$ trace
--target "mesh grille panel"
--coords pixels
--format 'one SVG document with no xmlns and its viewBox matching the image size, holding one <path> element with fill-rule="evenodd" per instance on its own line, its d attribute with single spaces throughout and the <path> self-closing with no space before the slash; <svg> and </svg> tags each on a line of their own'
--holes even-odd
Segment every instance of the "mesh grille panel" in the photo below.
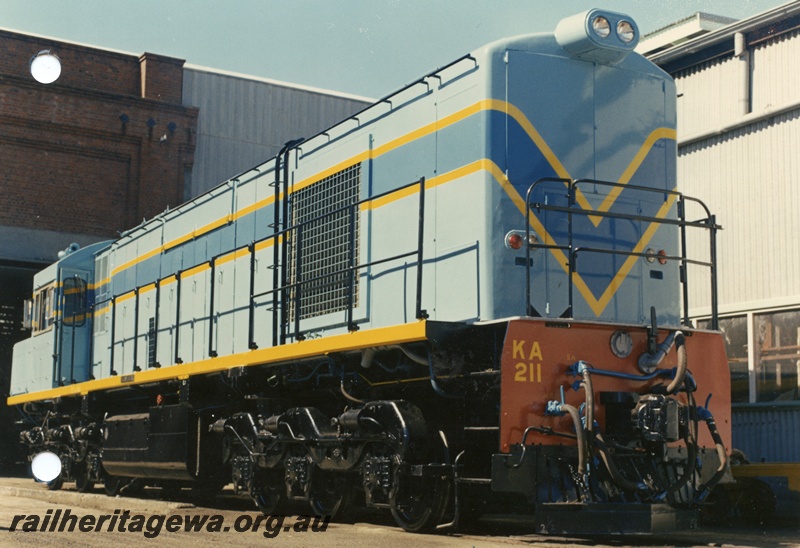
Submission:
<svg viewBox="0 0 800 548">
<path fill-rule="evenodd" d="M 352 211 L 355 216 L 353 225 L 355 245 L 353 263 L 358 264 L 358 241 L 359 221 L 358 208 L 346 207 L 358 202 L 360 194 L 360 179 L 361 167 L 358 163 L 297 192 L 292 195 L 290 225 L 296 228 L 292 232 L 290 270 L 291 283 L 298 283 L 298 261 L 302 284 L 299 288 L 300 294 L 300 318 L 304 319 L 347 309 L 349 280 L 348 269 L 350 258 L 351 227 L 350 216 Z M 291 304 L 291 319 L 296 315 L 296 288 L 290 292 Z M 357 276 L 354 284 L 353 307 L 358 304 Z M 301 249 L 298 257 L 298 242 Z"/>
</svg>

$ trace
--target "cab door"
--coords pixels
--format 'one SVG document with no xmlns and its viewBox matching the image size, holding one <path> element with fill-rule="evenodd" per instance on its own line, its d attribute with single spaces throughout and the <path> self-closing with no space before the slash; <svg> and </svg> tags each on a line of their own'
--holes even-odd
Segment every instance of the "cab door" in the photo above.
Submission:
<svg viewBox="0 0 800 548">
<path fill-rule="evenodd" d="M 90 336 L 92 332 L 88 303 L 88 288 L 89 272 L 75 269 L 62 268 L 60 273 L 57 315 L 58 332 L 57 349 L 57 373 L 56 378 L 67 384 L 88 380 L 91 371 L 90 354 Z"/>
</svg>

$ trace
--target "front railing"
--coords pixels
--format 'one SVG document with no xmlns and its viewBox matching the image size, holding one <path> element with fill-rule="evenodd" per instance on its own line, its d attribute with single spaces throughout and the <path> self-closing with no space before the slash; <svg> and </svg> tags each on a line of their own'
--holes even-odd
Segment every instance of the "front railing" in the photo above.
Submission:
<svg viewBox="0 0 800 548">
<path fill-rule="evenodd" d="M 574 280 L 577 269 L 578 254 L 593 253 L 642 257 L 649 257 L 649 253 L 598 247 L 576 246 L 573 225 L 573 216 L 598 217 L 677 226 L 680 234 L 680 255 L 674 256 L 663 255 L 661 259 L 678 261 L 680 265 L 680 280 L 682 292 L 683 325 L 690 325 L 688 288 L 689 284 L 687 267 L 691 264 L 709 268 L 711 311 L 711 329 L 718 329 L 717 277 L 716 272 L 716 233 L 720 228 L 704 202 L 675 191 L 619 183 L 585 179 L 575 180 L 556 178 L 541 178 L 529 187 L 526 194 L 526 247 L 526 315 L 533 309 L 531 298 L 531 249 L 560 250 L 566 254 L 568 261 L 567 267 L 568 279 L 568 308 L 564 316 L 572 317 L 574 310 Z M 646 215 L 596 210 L 581 208 L 576 199 L 577 191 L 581 185 L 594 185 L 611 189 L 617 188 L 676 197 L 677 218 L 664 218 Z M 540 242 L 533 237 L 531 216 L 535 212 L 549 211 L 567 214 L 567 244 Z M 687 230 L 691 228 L 707 230 L 709 234 L 709 257 L 706 262 L 687 257 Z M 563 183 L 567 189 L 567 206 L 551 205 L 531 199 L 537 188 L 548 183 Z M 705 214 L 704 218 L 690 221 L 686 219 L 686 208 L 688 201 L 698 204 Z"/>
</svg>

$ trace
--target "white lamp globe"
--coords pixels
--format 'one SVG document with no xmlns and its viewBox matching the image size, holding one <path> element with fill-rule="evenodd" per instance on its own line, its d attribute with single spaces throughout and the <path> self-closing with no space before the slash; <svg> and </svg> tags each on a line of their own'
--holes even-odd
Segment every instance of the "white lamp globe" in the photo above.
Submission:
<svg viewBox="0 0 800 548">
<path fill-rule="evenodd" d="M 45 451 L 38 454 L 32 459 L 31 466 L 31 471 L 36 479 L 43 482 L 49 482 L 55 480 L 61 472 L 62 466 L 60 458 L 54 453 L 49 451 Z"/>
<path fill-rule="evenodd" d="M 49 84 L 57 80 L 61 73 L 61 63 L 59 57 L 48 50 L 42 50 L 30 60 L 30 70 L 31 74 L 35 80 L 43 84 Z"/>
</svg>

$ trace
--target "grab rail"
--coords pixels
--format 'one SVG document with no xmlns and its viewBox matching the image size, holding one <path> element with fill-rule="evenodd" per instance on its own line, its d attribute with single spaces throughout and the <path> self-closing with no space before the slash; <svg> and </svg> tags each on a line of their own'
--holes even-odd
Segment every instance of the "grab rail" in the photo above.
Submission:
<svg viewBox="0 0 800 548">
<path fill-rule="evenodd" d="M 531 298 L 531 249 L 556 249 L 566 252 L 568 280 L 568 307 L 565 315 L 572 318 L 574 311 L 574 279 L 578 254 L 587 252 L 619 255 L 648 257 L 649 254 L 626 250 L 581 246 L 575 247 L 573 227 L 573 215 L 609 218 L 676 226 L 680 229 L 680 256 L 661 256 L 667 260 L 680 261 L 680 281 L 682 289 L 683 324 L 690 325 L 687 265 L 692 264 L 708 267 L 710 272 L 711 310 L 711 329 L 718 329 L 718 310 L 716 256 L 716 232 L 720 229 L 709 209 L 701 200 L 687 196 L 678 191 L 589 179 L 574 180 L 548 177 L 539 179 L 529 186 L 526 195 L 526 232 L 525 236 L 526 250 L 526 315 L 533 309 Z M 677 219 L 672 219 L 645 215 L 588 209 L 578 206 L 576 198 L 578 187 L 586 184 L 645 192 L 676 197 Z M 541 243 L 532 239 L 531 210 L 567 213 L 567 244 Z M 699 228 L 709 230 L 709 259 L 704 261 L 687 258 L 686 228 Z M 567 188 L 567 206 L 560 206 L 531 201 L 536 188 L 547 183 L 563 183 Z M 686 221 L 686 202 L 694 202 L 702 208 L 706 217 L 693 221 Z"/>
</svg>

